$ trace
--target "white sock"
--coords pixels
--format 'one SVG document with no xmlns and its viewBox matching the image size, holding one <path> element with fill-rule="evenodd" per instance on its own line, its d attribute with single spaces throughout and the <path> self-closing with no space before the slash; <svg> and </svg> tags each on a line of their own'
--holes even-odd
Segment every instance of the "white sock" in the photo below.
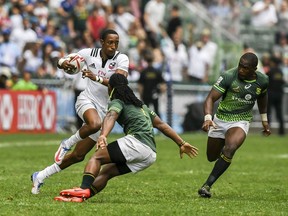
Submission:
<svg viewBox="0 0 288 216">
<path fill-rule="evenodd" d="M 63 142 L 65 143 L 65 147 L 69 149 L 71 148 L 77 143 L 82 140 L 84 140 L 80 137 L 79 133 L 79 129 L 76 133 L 66 140 Z"/>
<path fill-rule="evenodd" d="M 51 176 L 52 175 L 61 171 L 61 168 L 55 163 L 53 164 L 52 165 L 47 167 L 43 170 L 38 173 L 37 178 L 40 182 L 43 182 L 43 180 Z"/>
</svg>

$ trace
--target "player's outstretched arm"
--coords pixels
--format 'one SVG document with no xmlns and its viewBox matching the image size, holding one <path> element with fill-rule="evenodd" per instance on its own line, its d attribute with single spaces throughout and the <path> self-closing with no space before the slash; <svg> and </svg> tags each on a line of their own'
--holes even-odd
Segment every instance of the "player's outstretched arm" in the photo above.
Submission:
<svg viewBox="0 0 288 216">
<path fill-rule="evenodd" d="M 180 158 L 184 157 L 183 156 L 183 153 L 187 154 L 190 158 L 196 157 L 198 154 L 198 149 L 182 139 L 168 124 L 163 121 L 157 116 L 153 119 L 153 126 L 163 133 L 165 135 L 171 139 L 179 146 L 180 150 Z"/>
<path fill-rule="evenodd" d="M 109 135 L 113 128 L 118 117 L 118 113 L 114 112 L 116 111 L 110 110 L 112 111 L 108 111 L 102 123 L 102 127 L 100 135 L 97 141 L 96 148 L 96 149 L 101 148 L 103 148 L 102 149 L 106 147 L 108 143 L 107 142 L 107 136 Z"/>
</svg>

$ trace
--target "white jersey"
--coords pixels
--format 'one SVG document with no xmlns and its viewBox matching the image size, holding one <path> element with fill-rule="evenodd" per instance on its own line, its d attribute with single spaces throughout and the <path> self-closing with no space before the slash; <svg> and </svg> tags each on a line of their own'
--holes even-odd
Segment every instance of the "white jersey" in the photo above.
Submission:
<svg viewBox="0 0 288 216">
<path fill-rule="evenodd" d="M 100 52 L 101 48 L 86 48 L 79 51 L 78 53 L 85 59 L 87 68 L 96 75 L 104 78 L 109 79 L 111 75 L 115 73 L 118 68 L 128 73 L 129 60 L 127 55 L 123 54 L 118 51 L 115 52 L 114 58 L 109 59 L 105 62 L 102 62 L 102 57 L 101 59 Z M 108 91 L 107 87 L 100 83 L 92 80 L 86 77 L 87 81 L 87 86 L 81 94 L 84 94 L 86 98 L 88 98 L 92 103 L 96 103 L 102 110 L 106 109 L 109 97 L 108 95 Z"/>
</svg>

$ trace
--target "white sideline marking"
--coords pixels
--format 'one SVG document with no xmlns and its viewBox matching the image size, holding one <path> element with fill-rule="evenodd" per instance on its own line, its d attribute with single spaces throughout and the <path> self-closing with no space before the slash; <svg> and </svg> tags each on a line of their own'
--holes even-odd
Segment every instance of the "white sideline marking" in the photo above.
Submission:
<svg viewBox="0 0 288 216">
<path fill-rule="evenodd" d="M 278 158 L 288 158 L 288 154 L 282 154 L 280 155 L 275 156 Z"/>
<path fill-rule="evenodd" d="M 0 148 L 19 147 L 30 146 L 44 146 L 55 145 L 59 145 L 61 141 L 62 140 L 51 140 L 49 141 L 32 141 L 16 142 L 6 142 L 0 143 Z"/>
</svg>

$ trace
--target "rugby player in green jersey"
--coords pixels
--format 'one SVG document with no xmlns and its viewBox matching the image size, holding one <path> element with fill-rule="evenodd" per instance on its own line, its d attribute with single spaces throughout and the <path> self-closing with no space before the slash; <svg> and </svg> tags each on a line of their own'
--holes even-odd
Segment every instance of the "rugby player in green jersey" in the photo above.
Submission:
<svg viewBox="0 0 288 216">
<path fill-rule="evenodd" d="M 262 120 L 263 129 L 263 134 L 268 137 L 271 133 L 269 127 L 267 116 L 267 100 L 268 102 L 267 90 L 269 82 L 267 76 L 257 71 L 258 57 L 253 53 L 249 52 L 241 56 L 238 67 L 229 70 L 221 75 L 213 86 L 204 103 L 204 111 L 205 115 L 202 129 L 208 133 L 207 149 L 206 154 L 209 162 L 216 161 L 212 170 L 208 178 L 201 188 L 197 191 L 201 197 L 210 198 L 211 196 L 210 188 L 216 181 L 226 170 L 230 165 L 233 157 L 238 148 L 242 145 L 246 138 L 252 118 L 252 111 L 256 101 Z M 212 117 L 212 113 L 215 102 L 222 97 L 213 119 Z"/>
<path fill-rule="evenodd" d="M 63 190 L 60 192 L 60 196 L 54 197 L 55 200 L 67 202 L 82 202 L 98 193 L 104 189 L 111 178 L 131 172 L 135 173 L 144 170 L 153 164 L 156 160 L 156 146 L 154 138 L 153 128 L 156 128 L 172 140 L 179 146 L 180 155 L 181 159 L 184 153 L 192 158 L 198 155 L 198 149 L 183 140 L 168 124 L 164 122 L 152 111 L 137 98 L 129 87 L 127 78 L 123 75 L 114 73 L 109 80 L 108 90 L 111 100 L 108 106 L 108 111 L 103 121 L 101 133 L 96 144 L 97 150 L 87 163 L 84 172 L 81 186 L 78 188 Z M 107 145 L 107 137 L 113 128 L 116 121 L 123 127 L 125 136 Z"/>
</svg>

